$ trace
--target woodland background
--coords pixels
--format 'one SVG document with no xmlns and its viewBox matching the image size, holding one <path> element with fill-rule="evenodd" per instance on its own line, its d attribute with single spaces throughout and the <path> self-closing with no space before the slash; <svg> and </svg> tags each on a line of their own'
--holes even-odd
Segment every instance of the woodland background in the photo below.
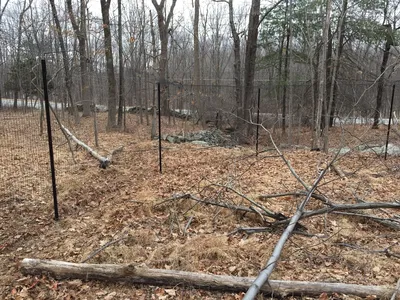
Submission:
<svg viewBox="0 0 400 300">
<path fill-rule="evenodd" d="M 320 299 L 354 299 L 367 287 L 382 287 L 379 297 L 396 295 L 393 290 L 400 277 L 398 265 L 400 256 L 399 213 L 399 106 L 396 88 L 398 80 L 398 30 L 399 2 L 390 0 L 378 1 L 293 1 L 178 1 L 74 1 L 0 0 L 0 242 L 0 295 L 6 299 L 127 299 L 242 299 L 244 291 L 215 292 L 176 285 L 128 285 L 75 279 L 59 280 L 54 276 L 28 276 L 21 267 L 23 258 L 53 259 L 71 262 L 108 263 L 229 276 L 237 278 L 257 276 L 285 234 L 288 238 L 273 266 L 272 279 L 327 283 L 358 284 L 351 292 L 326 294 L 317 289 L 309 294 Z M 45 119 L 42 62 L 47 64 L 46 81 L 50 96 L 51 118 L 60 219 L 53 221 L 52 189 L 49 171 L 49 151 Z M 100 158 L 114 157 L 103 166 L 70 135 L 93 148 Z M 287 224 L 296 214 L 302 217 L 292 232 L 287 234 Z M 162 142 L 157 142 L 157 113 L 162 127 Z M 163 173 L 159 171 L 158 148 L 161 144 Z M 260 132 L 258 149 L 254 151 L 256 129 Z M 192 136 L 208 138 L 194 143 L 188 140 Z M 377 293 L 363 293 L 373 300 Z M 302 292 L 282 296 L 301 297 Z M 392 115 L 389 110 L 392 98 L 394 102 Z M 392 116 L 391 130 L 386 125 Z M 301 204 L 309 197 L 306 207 Z"/>
</svg>

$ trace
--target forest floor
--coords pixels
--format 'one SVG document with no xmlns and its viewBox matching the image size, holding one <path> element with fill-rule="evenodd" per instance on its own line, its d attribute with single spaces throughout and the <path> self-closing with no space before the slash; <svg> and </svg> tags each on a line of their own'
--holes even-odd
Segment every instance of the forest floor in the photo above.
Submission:
<svg viewBox="0 0 400 300">
<path fill-rule="evenodd" d="M 99 132 L 99 152 L 104 155 L 121 145 L 125 146 L 107 169 L 100 169 L 97 161 L 82 149 L 73 148 L 77 164 L 72 163 L 70 152 L 59 131 L 55 130 L 55 153 L 60 221 L 54 222 L 46 139 L 38 137 L 29 120 L 34 116 L 22 114 L 6 118 L 0 123 L 0 283 L 0 299 L 241 299 L 244 293 L 226 293 L 179 287 L 162 287 L 75 280 L 57 281 L 48 277 L 23 276 L 18 267 L 23 258 L 53 259 L 79 263 L 109 241 L 119 240 L 90 259 L 87 263 L 136 263 L 155 268 L 240 276 L 256 276 L 266 263 L 285 227 L 277 227 L 269 232 L 252 234 L 234 233 L 239 227 L 266 226 L 257 214 L 244 215 L 228 209 L 200 204 L 188 199 L 168 200 L 178 195 L 190 193 L 199 197 L 249 206 L 244 199 L 223 186 L 228 186 L 259 202 L 272 211 L 291 217 L 302 197 L 287 196 L 261 200 L 259 196 L 304 190 L 264 137 L 260 147 L 261 153 L 256 157 L 253 146 L 223 147 L 205 147 L 188 143 L 176 144 L 163 143 L 163 173 L 159 174 L 157 141 L 150 141 L 150 126 L 138 125 L 136 120 L 128 120 L 128 132 Z M 364 218 L 337 214 L 326 214 L 301 220 L 307 232 L 292 234 L 270 279 L 353 283 L 367 285 L 395 285 L 400 276 L 400 232 Z M 392 202 L 400 199 L 400 156 L 389 156 L 386 161 L 381 155 L 353 150 L 341 156 L 337 164 L 347 176 L 341 179 L 334 171 L 329 171 L 316 191 L 335 203 L 350 204 L 359 199 L 370 202 Z M 309 145 L 310 133 L 302 130 L 302 135 L 294 138 L 305 144 L 300 147 L 282 147 L 281 150 L 299 176 L 310 186 L 335 154 L 312 151 L 303 146 Z M 383 126 L 378 130 L 359 125 L 333 128 L 330 132 L 332 147 L 347 146 L 353 149 L 361 144 L 384 145 L 387 127 Z M 74 132 L 82 140 L 93 147 L 92 119 L 83 119 Z M 399 215 L 397 210 L 367 210 L 368 214 L 384 217 Z M 323 206 L 321 202 L 313 199 L 307 206 L 308 211 Z M 182 130 L 181 125 L 164 126 L 166 132 L 178 132 Z M 105 115 L 99 114 L 100 129 L 105 127 Z M 392 143 L 400 145 L 400 140 L 396 134 L 392 134 Z M 345 295 L 331 295 L 332 298 L 352 299 Z"/>
</svg>

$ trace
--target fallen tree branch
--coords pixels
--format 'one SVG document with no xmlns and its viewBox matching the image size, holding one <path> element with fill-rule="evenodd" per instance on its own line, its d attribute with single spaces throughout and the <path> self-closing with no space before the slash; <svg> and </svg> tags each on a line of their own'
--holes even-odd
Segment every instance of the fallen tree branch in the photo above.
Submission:
<svg viewBox="0 0 400 300">
<path fill-rule="evenodd" d="M 347 179 L 346 175 L 345 174 L 342 170 L 337 164 L 333 163 L 331 166 L 331 167 L 333 170 L 340 178 Z"/>
<path fill-rule="evenodd" d="M 292 192 L 282 193 L 263 195 L 259 195 L 258 198 L 260 200 L 266 200 L 272 198 L 277 198 L 291 196 L 307 196 L 307 192 L 303 191 L 299 191 L 295 192 Z M 324 196 L 320 194 L 312 193 L 311 197 L 315 199 L 319 200 L 325 203 L 330 203 L 330 200 Z"/>
<path fill-rule="evenodd" d="M 111 163 L 112 161 L 113 156 L 118 153 L 122 152 L 122 151 L 124 147 L 125 146 L 121 146 L 117 148 L 112 151 L 111 152 L 107 157 L 106 159 Z"/>
<path fill-rule="evenodd" d="M 281 236 L 274 249 L 272 254 L 263 270 L 261 270 L 259 274 L 250 287 L 244 296 L 243 300 L 251 300 L 255 298 L 259 292 L 261 287 L 267 282 L 269 277 L 272 273 L 278 260 L 279 260 L 281 253 L 286 242 L 295 228 L 303 213 L 306 205 L 311 198 L 312 193 L 313 193 L 324 176 L 328 170 L 329 164 L 319 175 L 312 186 L 308 191 L 307 197 L 301 202 L 292 218 L 290 218 L 289 223 L 287 227 Z"/>
<path fill-rule="evenodd" d="M 400 259 L 400 254 L 390 251 L 391 248 L 398 245 L 397 241 L 396 243 L 393 244 L 389 246 L 382 250 L 373 250 L 367 249 L 357 245 L 345 243 L 336 243 L 335 245 L 346 247 L 364 252 L 368 253 L 379 254 L 383 254 L 388 257 L 394 257 Z"/>
<path fill-rule="evenodd" d="M 181 286 L 192 287 L 216 290 L 237 292 L 244 291 L 250 286 L 254 278 L 250 277 L 239 277 L 223 275 L 215 275 L 173 270 L 153 269 L 133 265 L 99 264 L 83 264 L 52 260 L 45 260 L 25 258 L 21 263 L 20 271 L 25 275 L 48 275 L 58 280 L 65 279 L 100 280 L 108 282 L 124 282 L 138 284 L 160 285 L 167 286 Z M 266 294 L 273 294 L 274 296 L 301 295 L 306 295 L 315 296 L 324 293 L 334 293 L 359 296 L 364 297 L 374 295 L 380 298 L 388 298 L 395 293 L 396 289 L 392 287 L 382 286 L 367 286 L 352 284 L 334 283 L 269 280 L 269 284 L 265 284 L 260 287 L 261 291 Z"/>
<path fill-rule="evenodd" d="M 246 213 L 251 213 L 259 215 L 267 225 L 272 223 L 267 221 L 262 217 L 266 216 L 276 220 L 286 220 L 287 218 L 283 214 L 279 213 L 275 213 L 268 210 L 255 209 L 255 207 L 250 206 L 250 207 L 239 205 L 230 204 L 225 202 L 220 202 L 204 199 L 202 199 L 191 194 L 182 194 L 184 195 L 179 195 L 169 198 L 158 203 L 154 205 L 156 207 L 165 204 L 166 202 L 183 199 L 190 199 L 202 204 L 211 205 L 224 208 L 230 209 L 234 211 L 238 211 Z"/>
<path fill-rule="evenodd" d="M 101 247 L 93 252 L 85 259 L 80 262 L 83 263 L 84 263 L 91 259 L 99 253 L 103 251 L 110 246 L 119 242 L 126 239 L 128 237 L 124 236 L 114 240 L 111 240 L 106 243 Z"/>
<path fill-rule="evenodd" d="M 396 288 L 391 298 L 389 299 L 391 300 L 395 300 L 398 293 L 400 289 L 400 278 L 397 283 Z"/>
<path fill-rule="evenodd" d="M 66 133 L 63 129 L 63 126 L 56 113 L 50 104 L 49 103 L 49 107 L 52 112 L 54 117 L 67 141 L 72 157 L 73 162 L 76 164 L 76 162 L 72 148 L 71 144 Z M 32 84 L 41 95 L 43 97 L 44 97 L 44 93 L 42 89 L 37 86 L 34 82 L 35 78 L 36 80 L 36 75 L 31 81 L 30 84 Z M 62 68 L 60 68 L 53 77 L 53 78 L 48 81 L 49 84 L 55 77 L 60 70 L 62 70 Z M 38 65 L 35 65 L 32 69 L 36 67 Z M 36 102 L 35 100 L 35 104 L 36 106 Z"/>
<path fill-rule="evenodd" d="M 308 211 L 303 213 L 302 218 L 310 217 L 312 216 L 333 212 L 338 211 L 359 210 L 357 209 L 363 210 L 367 209 L 390 208 L 399 209 L 400 207 L 400 203 L 396 202 L 363 202 L 365 203 L 347 204 L 331 204 L 330 206 L 312 211 Z"/>
<path fill-rule="evenodd" d="M 70 150 L 73 162 L 76 164 L 76 162 L 74 154 L 71 143 L 69 139 L 67 134 L 66 133 L 62 128 L 63 126 L 56 113 L 52 107 L 53 106 L 49 105 L 50 110 L 52 111 L 53 115 L 63 134 L 64 135 L 69 147 L 69 151 Z"/>
<path fill-rule="evenodd" d="M 259 126 L 267 132 L 275 150 L 284 162 L 288 168 L 289 170 L 295 178 L 306 190 L 308 193 L 311 189 L 311 187 L 307 185 L 297 173 L 291 165 L 289 160 L 285 157 L 276 144 L 274 140 L 270 131 L 261 124 L 255 124 Z M 256 123 L 251 123 L 254 124 Z"/>
<path fill-rule="evenodd" d="M 78 145 L 85 149 L 90 155 L 97 159 L 100 163 L 99 167 L 105 169 L 111 164 L 111 160 L 113 155 L 123 150 L 123 146 L 120 147 L 112 151 L 109 155 L 110 156 L 104 157 L 102 156 L 90 147 L 73 135 L 65 126 L 61 125 L 62 130 Z"/>
<path fill-rule="evenodd" d="M 275 219 L 282 219 L 282 215 L 278 214 L 275 213 L 269 210 L 262 205 L 251 199 L 245 195 L 241 193 L 235 189 L 229 186 L 218 184 L 213 183 L 212 185 L 222 188 L 225 188 L 229 190 L 238 195 L 252 204 L 258 208 L 262 211 L 268 216 Z"/>
<path fill-rule="evenodd" d="M 400 230 L 400 220 L 392 219 L 394 218 L 382 218 L 375 216 L 359 212 L 354 212 L 356 213 L 347 212 L 337 211 L 332 213 L 336 214 L 347 215 L 365 218 L 380 224 L 396 230 Z"/>
<path fill-rule="evenodd" d="M 228 232 L 228 236 L 238 233 L 244 233 L 250 235 L 250 234 L 266 232 L 271 232 L 275 229 L 274 228 L 270 226 L 268 227 L 240 227 L 229 233 Z M 295 229 L 292 233 L 302 235 L 309 237 L 320 237 L 320 236 L 313 234 L 312 234 L 305 232 L 305 229 L 301 228 L 304 226 L 299 226 L 298 230 Z M 296 224 L 299 225 L 299 224 L 300 223 Z"/>
<path fill-rule="evenodd" d="M 387 208 L 400 209 L 400 202 L 373 202 L 375 203 L 367 202 L 364 203 L 350 204 L 334 204 L 330 203 L 330 206 L 315 210 L 311 211 L 305 211 L 300 218 L 300 220 L 314 216 L 320 215 L 328 213 L 338 213 L 346 211 L 369 209 Z M 374 219 L 378 222 L 384 225 L 389 226 L 389 221 L 392 225 L 396 225 L 391 219 L 381 220 L 376 220 L 380 218 L 371 216 L 357 212 L 356 214 L 361 217 L 364 217 Z M 287 224 L 291 221 L 288 219 L 284 220 L 277 220 L 270 225 L 275 226 L 285 224 Z"/>
</svg>

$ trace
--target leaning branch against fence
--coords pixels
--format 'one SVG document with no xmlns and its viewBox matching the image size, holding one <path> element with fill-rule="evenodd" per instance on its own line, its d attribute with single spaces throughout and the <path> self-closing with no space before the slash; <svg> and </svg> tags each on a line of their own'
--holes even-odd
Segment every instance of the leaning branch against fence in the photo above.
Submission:
<svg viewBox="0 0 400 300">
<path fill-rule="evenodd" d="M 120 147 L 114 150 L 106 157 L 102 156 L 90 147 L 73 135 L 65 126 L 61 125 L 62 130 L 78 145 L 85 149 L 88 153 L 98 160 L 100 163 L 99 167 L 104 169 L 108 167 L 111 163 L 113 155 L 123 150 L 123 146 Z"/>
<path fill-rule="evenodd" d="M 182 271 L 174 270 L 152 269 L 145 267 L 132 264 L 127 265 L 74 263 L 52 260 L 45 260 L 25 258 L 21 263 L 21 272 L 25 275 L 49 275 L 57 280 L 66 279 L 99 280 L 110 282 L 120 282 L 151 285 L 192 287 L 215 290 L 235 292 L 245 291 L 251 284 L 254 278 L 250 277 L 240 277 L 224 275 L 216 275 Z M 317 296 L 323 293 L 333 293 L 351 295 L 362 297 L 373 296 L 380 298 L 388 298 L 396 292 L 396 288 L 384 286 L 367 286 L 351 284 L 335 283 L 269 280 L 269 284 L 265 284 L 260 287 L 260 291 L 266 294 L 283 297 L 290 295 L 304 295 Z"/>
<path fill-rule="evenodd" d="M 49 103 L 49 107 L 52 112 L 55 119 L 61 130 L 67 141 L 71 154 L 73 162 L 76 163 L 75 157 L 74 155 L 70 141 L 68 138 L 68 136 L 64 130 L 63 131 L 63 126 L 56 113 L 50 104 Z M 31 83 L 37 90 L 41 95 L 43 97 L 44 97 L 44 93 L 34 82 L 35 78 L 36 79 L 36 75 L 34 79 L 31 80 Z M 50 82 L 56 77 L 54 77 L 48 82 Z M 35 67 L 38 65 L 34 66 Z M 57 72 L 56 75 L 58 72 L 57 70 Z"/>
</svg>

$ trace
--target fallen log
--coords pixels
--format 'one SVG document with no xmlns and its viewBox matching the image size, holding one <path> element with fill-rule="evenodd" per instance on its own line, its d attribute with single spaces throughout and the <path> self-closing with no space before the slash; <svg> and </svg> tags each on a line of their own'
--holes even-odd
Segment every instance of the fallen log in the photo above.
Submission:
<svg viewBox="0 0 400 300">
<path fill-rule="evenodd" d="M 104 169 L 108 167 L 110 164 L 112 160 L 113 155 L 123 150 L 123 146 L 120 147 L 114 150 L 106 157 L 102 156 L 89 146 L 87 145 L 72 134 L 65 126 L 61 125 L 61 127 L 64 133 L 70 137 L 75 143 L 83 148 L 92 156 L 97 159 L 100 163 L 99 167 Z"/>
<path fill-rule="evenodd" d="M 345 174 L 341 168 L 335 163 L 332 163 L 331 166 L 332 169 L 340 178 L 347 179 L 346 175 Z"/>
<path fill-rule="evenodd" d="M 152 269 L 146 267 L 133 265 L 99 264 L 74 263 L 52 260 L 45 260 L 26 258 L 21 262 L 20 269 L 24 275 L 48 275 L 58 280 L 65 279 L 100 280 L 108 282 L 122 282 L 138 284 L 158 285 L 167 286 L 178 286 L 195 287 L 204 289 L 237 292 L 244 291 L 250 287 L 255 278 L 251 277 L 239 277 L 223 275 L 214 275 L 174 270 Z M 384 286 L 366 286 L 353 284 L 333 283 L 292 281 L 271 280 L 262 286 L 260 291 L 266 294 L 277 296 L 296 295 L 306 295 L 315 296 L 324 293 L 334 293 L 359 296 L 360 297 L 375 296 L 379 298 L 389 298 L 396 292 L 396 288 Z"/>
</svg>

